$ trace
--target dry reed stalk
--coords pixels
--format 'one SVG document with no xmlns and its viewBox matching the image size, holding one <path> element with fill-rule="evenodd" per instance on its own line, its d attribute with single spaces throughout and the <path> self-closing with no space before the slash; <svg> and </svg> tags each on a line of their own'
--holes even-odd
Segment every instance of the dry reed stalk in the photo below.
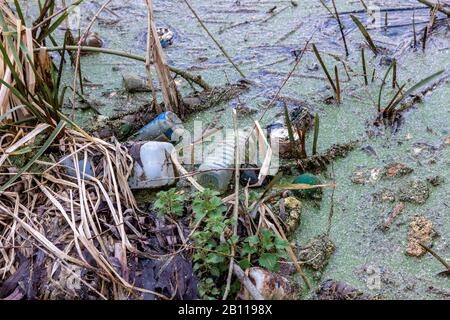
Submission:
<svg viewBox="0 0 450 320">
<path fill-rule="evenodd" d="M 167 111 L 173 111 L 181 117 L 184 117 L 184 111 L 183 104 L 180 100 L 180 95 L 174 81 L 171 77 L 169 68 L 168 67 L 165 54 L 160 43 L 155 23 L 152 0 L 146 0 L 148 11 L 149 22 L 151 31 L 151 37 L 152 42 L 151 44 L 154 62 L 160 83 L 166 110 Z"/>
<path fill-rule="evenodd" d="M 58 283 L 60 288 L 52 288 L 57 292 L 71 291 L 55 270 L 60 270 L 64 267 L 89 271 L 96 275 L 98 297 L 111 299 L 128 298 L 146 290 L 135 287 L 127 281 L 128 275 L 115 266 L 113 258 L 118 258 L 122 265 L 127 265 L 128 255 L 139 253 L 131 242 L 124 223 L 125 218 L 135 220 L 136 202 L 126 182 L 132 171 L 132 160 L 127 151 L 116 141 L 110 143 L 94 138 L 88 140 L 80 133 L 68 128 L 58 143 L 58 147 L 67 155 L 59 161 L 40 161 L 38 165 L 46 167 L 41 173 L 26 172 L 5 191 L 0 193 L 0 270 L 4 276 L 15 274 L 19 262 L 17 257 L 18 253 L 32 260 L 35 247 L 47 252 L 46 263 L 52 266 L 53 271 L 46 275 L 52 280 L 48 285 L 52 287 L 51 283 Z M 49 125 L 42 124 L 19 140 L 12 135 L 2 140 L 1 150 L 7 150 L 0 160 L 0 179 L 1 185 L 14 169 L 9 163 L 13 151 L 33 144 L 37 137 L 45 132 Z M 74 166 L 75 176 L 68 176 L 63 164 L 66 158 L 77 164 L 81 160 L 92 165 L 96 175 L 92 177 L 86 174 L 86 166 L 81 168 Z M 101 291 L 101 282 L 110 283 L 116 290 Z M 162 298 L 166 298 L 159 294 L 153 293 Z M 87 252 L 91 260 L 86 259 Z"/>
<path fill-rule="evenodd" d="M 73 84 L 72 89 L 73 87 L 72 102 L 72 120 L 73 118 L 77 103 L 77 75 L 79 71 L 80 66 L 81 52 L 81 47 L 84 40 L 85 40 L 89 33 L 93 25 L 103 10 L 110 4 L 112 0 L 107 0 L 99 9 L 91 20 L 89 24 L 86 28 L 84 32 L 80 37 L 77 45 L 78 47 L 75 60 L 75 67 Z M 81 78 L 80 76 L 80 80 L 81 82 Z"/>
<path fill-rule="evenodd" d="M 15 72 L 25 84 L 30 94 L 34 94 L 36 86 L 36 77 L 30 63 L 23 54 L 19 54 L 20 63 L 15 59 L 16 51 L 20 51 L 20 43 L 22 42 L 26 47 L 28 51 L 33 52 L 33 41 L 31 29 L 23 26 L 20 20 L 16 18 L 6 2 L 4 0 L 0 2 L 0 9 L 5 23 L 5 27 L 0 27 L 1 33 L 0 40 L 8 58 L 12 65 L 12 71 L 3 55 L 0 58 L 0 78 L 6 83 L 13 87 L 17 86 L 11 73 Z M 21 104 L 19 100 L 11 94 L 11 90 L 5 85 L 1 83 L 0 88 L 0 116 L 6 115 L 3 120 L 19 120 L 29 116 L 30 113 L 24 108 L 8 113 L 10 111 Z M 14 41 L 10 32 L 16 32 L 19 41 Z M 31 55 L 31 62 L 34 63 L 34 55 Z"/>
<path fill-rule="evenodd" d="M 147 35 L 147 46 L 146 59 L 145 63 L 147 75 L 147 84 L 151 91 L 152 95 L 152 103 L 154 107 L 155 107 L 158 114 L 162 112 L 162 110 L 160 106 L 157 102 L 157 100 L 155 88 L 153 82 L 151 70 L 152 56 L 152 35 L 151 18 L 152 20 L 150 7 L 147 0 L 146 0 L 147 8 L 147 18 L 148 22 Z"/>
</svg>

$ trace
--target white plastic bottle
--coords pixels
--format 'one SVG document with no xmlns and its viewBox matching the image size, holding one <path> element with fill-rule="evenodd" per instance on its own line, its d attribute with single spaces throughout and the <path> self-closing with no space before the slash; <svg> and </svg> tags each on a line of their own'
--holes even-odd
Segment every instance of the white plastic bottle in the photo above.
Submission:
<svg viewBox="0 0 450 320">
<path fill-rule="evenodd" d="M 135 160 L 133 173 L 128 182 L 131 189 L 151 189 L 160 188 L 173 185 L 176 181 L 174 164 L 173 163 L 170 156 L 175 150 L 172 144 L 165 142 L 150 141 L 145 143 L 136 143 L 131 147 L 130 152 Z"/>
</svg>

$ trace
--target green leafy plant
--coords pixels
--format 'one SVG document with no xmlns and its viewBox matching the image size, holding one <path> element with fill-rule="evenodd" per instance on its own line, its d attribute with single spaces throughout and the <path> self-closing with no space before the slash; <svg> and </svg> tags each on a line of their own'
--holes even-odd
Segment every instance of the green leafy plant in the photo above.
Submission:
<svg viewBox="0 0 450 320">
<path fill-rule="evenodd" d="M 162 191 L 157 194 L 157 199 L 154 204 L 154 208 L 158 210 L 159 214 L 162 216 L 168 215 L 169 216 L 182 217 L 183 213 L 184 196 L 176 193 L 176 189 L 171 189 L 167 191 Z"/>
<path fill-rule="evenodd" d="M 260 230 L 258 234 L 243 239 L 233 235 L 232 228 L 236 222 L 226 216 L 226 208 L 216 192 L 207 189 L 203 192 L 195 194 L 192 204 L 194 216 L 193 225 L 194 231 L 192 237 L 194 243 L 193 268 L 199 279 L 198 287 L 201 298 L 206 299 L 214 299 L 221 298 L 223 293 L 233 246 L 236 248 L 235 260 L 245 270 L 253 265 L 258 265 L 272 272 L 277 272 L 280 267 L 279 260 L 287 257 L 288 242 L 281 239 L 272 231 L 267 229 Z M 231 285 L 232 290 L 238 290 L 240 284 L 236 282 Z M 217 285 L 222 282 L 222 286 Z"/>
<path fill-rule="evenodd" d="M 231 253 L 231 246 L 237 243 L 238 238 L 231 236 L 227 238 L 227 230 L 231 230 L 232 220 L 227 218 L 224 213 L 226 209 L 218 195 L 220 194 L 207 188 L 204 192 L 196 194 L 193 202 L 192 207 L 194 214 L 194 222 L 197 229 L 192 236 L 195 247 L 195 251 L 193 256 L 194 266 L 194 270 L 199 277 L 199 292 L 202 298 L 207 299 L 214 299 L 219 298 L 222 290 L 216 286 L 217 280 L 227 272 L 229 257 Z"/>
<path fill-rule="evenodd" d="M 260 236 L 256 235 L 248 237 L 244 240 L 244 244 L 240 252 L 242 257 L 246 257 L 240 262 L 241 268 L 247 268 L 251 266 L 252 256 L 256 254 L 258 263 L 261 267 L 267 269 L 268 271 L 275 272 L 279 271 L 280 265 L 279 260 L 286 257 L 286 249 L 290 246 L 288 242 L 279 238 L 272 230 L 264 229 L 260 232 Z"/>
</svg>

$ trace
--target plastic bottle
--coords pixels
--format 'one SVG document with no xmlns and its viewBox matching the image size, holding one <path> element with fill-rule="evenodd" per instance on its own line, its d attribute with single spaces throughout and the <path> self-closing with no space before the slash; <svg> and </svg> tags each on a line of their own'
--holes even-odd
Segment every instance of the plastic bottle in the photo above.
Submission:
<svg viewBox="0 0 450 320">
<path fill-rule="evenodd" d="M 153 189 L 168 186 L 175 184 L 175 168 L 170 156 L 175 150 L 172 144 L 165 142 L 150 141 L 150 142 L 133 144 L 130 149 L 130 153 L 135 160 L 133 173 L 128 182 L 131 189 Z"/>
<path fill-rule="evenodd" d="M 143 141 L 147 140 L 150 141 L 156 140 L 161 141 L 174 141 L 178 142 L 181 135 L 180 133 L 184 131 L 184 127 L 182 122 L 176 114 L 172 112 L 168 111 L 162 113 L 156 118 L 140 130 L 139 131 L 136 136 L 136 140 Z"/>
<path fill-rule="evenodd" d="M 94 174 L 89 158 L 86 164 L 84 159 L 78 161 L 78 168 L 80 173 L 80 177 L 83 179 L 84 176 L 94 176 Z M 75 166 L 72 157 L 71 157 L 64 159 L 61 163 L 65 168 L 67 175 L 71 176 L 72 177 L 77 178 L 77 176 Z"/>
<path fill-rule="evenodd" d="M 213 144 L 203 163 L 199 168 L 200 173 L 197 177 L 198 182 L 203 186 L 222 193 L 227 190 L 233 176 L 233 168 L 235 168 L 235 135 L 229 135 L 223 140 Z M 239 135 L 240 158 L 242 159 L 245 154 L 245 148 L 248 135 L 241 132 Z"/>
</svg>

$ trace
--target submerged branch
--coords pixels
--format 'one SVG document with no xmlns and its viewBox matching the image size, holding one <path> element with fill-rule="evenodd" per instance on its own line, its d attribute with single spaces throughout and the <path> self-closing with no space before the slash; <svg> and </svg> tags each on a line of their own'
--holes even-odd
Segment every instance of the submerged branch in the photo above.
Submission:
<svg viewBox="0 0 450 320">
<path fill-rule="evenodd" d="M 84 52 L 100 53 L 118 56 L 135 60 L 137 61 L 146 62 L 146 58 L 145 57 L 118 50 L 101 48 L 93 47 L 81 46 L 81 51 Z M 191 74 L 186 71 L 172 66 L 168 66 L 169 70 L 174 73 L 182 77 L 187 80 L 195 83 L 201 87 L 205 90 L 209 90 L 212 88 L 199 76 L 195 76 Z M 35 49 L 35 52 L 38 52 L 43 49 L 49 52 L 58 51 L 62 51 L 64 47 L 43 47 L 41 48 Z M 79 46 L 66 46 L 64 50 L 71 51 L 77 51 Z"/>
<path fill-rule="evenodd" d="M 450 17 L 450 9 L 447 9 L 445 6 L 445 5 L 438 3 L 433 3 L 432 1 L 424 0 L 416 0 L 419 2 L 425 5 L 426 5 L 432 9 L 436 7 L 438 11 L 439 11 L 447 15 L 447 17 Z"/>
</svg>

